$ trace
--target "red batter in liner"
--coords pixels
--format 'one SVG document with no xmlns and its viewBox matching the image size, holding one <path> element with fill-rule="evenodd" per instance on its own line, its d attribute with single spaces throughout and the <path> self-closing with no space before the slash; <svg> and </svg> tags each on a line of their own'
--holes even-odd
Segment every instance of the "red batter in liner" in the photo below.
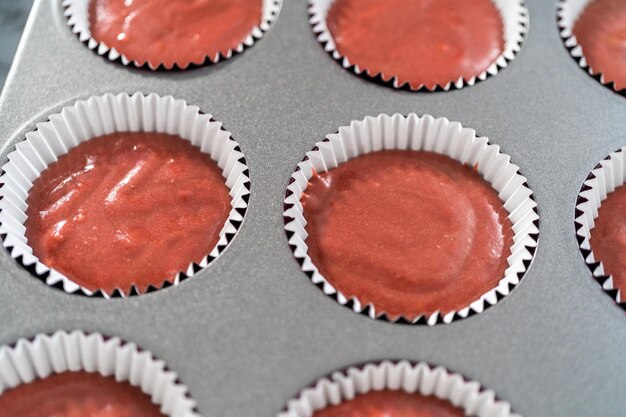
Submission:
<svg viewBox="0 0 626 417">
<path fill-rule="evenodd" d="M 141 292 L 150 284 L 159 287 L 165 280 L 172 280 L 179 271 L 186 270 L 191 262 L 198 262 L 214 248 L 219 239 L 219 234 L 231 210 L 229 191 L 217 165 L 210 157 L 180 137 L 157 133 L 116 133 L 89 140 L 72 149 L 47 168 L 34 183 L 27 200 L 26 237 L 35 254 L 44 264 L 61 272 L 78 284 L 91 290 L 102 289 L 110 293 L 118 287 L 126 293 L 134 283 Z"/>
<path fill-rule="evenodd" d="M 491 0 L 335 0 L 328 12 L 326 21 L 339 53 L 372 75 L 382 73 L 386 79 L 396 75 L 400 84 L 408 82 L 413 89 L 418 89 L 423 85 L 430 89 L 456 81 L 460 78 L 468 79 L 485 71 L 503 51 L 504 45 L 503 23 L 501 15 Z"/>
<path fill-rule="evenodd" d="M 508 266 L 507 261 L 513 241 L 512 225 L 500 199 L 488 183 L 473 170 L 446 156 L 422 151 L 382 151 L 361 156 L 312 178 L 302 200 L 306 221 L 308 253 L 324 277 L 339 291 L 349 297 L 355 296 L 364 305 L 372 302 L 377 311 L 387 312 L 390 317 L 404 316 L 410 319 L 437 311 L 445 313 L 466 307 L 486 292 L 496 287 Z"/>
<path fill-rule="evenodd" d="M 612 275 L 614 288 L 619 289 L 624 301 L 626 292 L 626 187 L 620 186 L 603 201 L 598 211 L 598 216 L 595 222 L 595 227 L 591 231 L 590 245 L 595 257 L 596 261 L 601 261 L 604 267 L 605 274 Z"/>
<path fill-rule="evenodd" d="M 424 396 L 418 393 L 408 393 L 401 391 L 384 390 L 382 391 L 373 391 L 357 396 L 353 399 L 324 409 L 315 413 L 313 417 L 461 417 L 465 416 L 463 410 L 454 406 L 449 402 L 433 396 Z"/>
<path fill-rule="evenodd" d="M 615 82 L 615 90 L 621 90 L 626 88 L 626 3 L 622 0 L 593 0 L 587 6 L 579 17 L 574 26 L 573 33 L 576 37 L 578 44 L 582 47 L 583 53 L 588 65 L 592 69 L 594 74 L 603 74 L 605 82 Z"/>
<path fill-rule="evenodd" d="M 150 398 L 138 388 L 132 386 L 127 382 L 117 382 L 112 378 L 85 372 L 68 372 L 60 374 L 54 374 L 44 379 L 39 379 L 6 391 L 0 395 L 0 415 L 4 417 L 157 417 L 164 417 L 157 405 L 151 403 Z"/>
<path fill-rule="evenodd" d="M 236 48 L 252 32 L 253 28 L 261 24 L 262 16 L 262 0 L 90 0 L 89 19 L 91 33 L 94 38 L 140 64 L 149 63 L 154 67 L 162 63 L 166 69 L 172 68 L 176 64 L 180 67 L 185 67 L 190 63 L 201 64 L 206 56 L 214 57 L 218 52 L 224 55 L 231 49 Z"/>
</svg>

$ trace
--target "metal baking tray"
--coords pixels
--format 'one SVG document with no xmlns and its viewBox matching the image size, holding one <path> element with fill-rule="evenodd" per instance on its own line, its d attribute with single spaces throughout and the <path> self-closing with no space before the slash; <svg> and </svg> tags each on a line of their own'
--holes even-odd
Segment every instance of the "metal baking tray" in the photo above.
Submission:
<svg viewBox="0 0 626 417">
<path fill-rule="evenodd" d="M 189 387 L 202 415 L 228 417 L 273 417 L 301 389 L 325 374 L 352 364 L 389 358 L 419 360 L 441 365 L 476 380 L 512 404 L 515 411 L 527 417 L 623 416 L 626 405 L 623 348 L 626 344 L 626 320 L 623 312 L 592 278 L 577 245 L 574 228 L 574 210 L 577 193 L 590 170 L 610 152 L 625 144 L 626 101 L 581 70 L 562 44 L 556 24 L 556 0 L 527 0 L 531 23 L 524 47 L 510 66 L 482 83 L 456 91 L 412 93 L 378 85 L 342 69 L 318 44 L 309 26 L 306 0 L 286 0 L 276 23 L 261 41 L 242 54 L 217 65 L 176 72 L 151 72 L 112 63 L 86 48 L 69 29 L 59 0 L 36 0 L 0 101 L 1 165 L 15 145 L 38 122 L 76 100 L 109 92 L 151 92 L 183 98 L 223 122 L 240 144 L 250 167 L 252 195 L 245 221 L 229 248 L 206 270 L 176 287 L 129 299 L 101 299 L 69 295 L 44 285 L 19 266 L 5 250 L 0 251 L 0 343 L 5 344 L 43 332 L 77 329 L 100 332 L 133 341 L 165 360 Z M 539 247 L 528 272 L 514 292 L 483 313 L 448 325 L 411 326 L 370 319 L 341 306 L 311 283 L 294 259 L 285 235 L 282 213 L 286 186 L 297 163 L 325 135 L 364 116 L 399 112 L 445 116 L 488 137 L 519 165 L 535 195 L 540 217 Z"/>
</svg>

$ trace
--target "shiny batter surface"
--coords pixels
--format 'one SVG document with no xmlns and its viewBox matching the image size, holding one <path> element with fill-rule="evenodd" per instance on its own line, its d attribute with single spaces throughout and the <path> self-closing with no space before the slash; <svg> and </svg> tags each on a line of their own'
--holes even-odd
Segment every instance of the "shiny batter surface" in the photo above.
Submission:
<svg viewBox="0 0 626 417">
<path fill-rule="evenodd" d="M 357 297 L 363 304 L 373 303 L 377 311 L 385 311 L 393 317 L 400 315 L 410 318 L 438 311 L 445 313 L 465 307 L 496 286 L 506 270 L 513 236 L 511 223 L 500 199 L 488 183 L 473 170 L 446 156 L 422 151 L 382 151 L 361 156 L 312 178 L 302 198 L 307 224 L 309 255 L 324 277 L 344 295 Z"/>
<path fill-rule="evenodd" d="M 617 91 L 626 88 L 626 3 L 622 0 L 592 0 L 580 15 L 573 28 L 573 33 L 576 37 L 577 41 L 582 48 L 584 56 L 588 64 L 593 70 L 594 74 L 602 73 L 606 82 L 614 82 Z"/>
<path fill-rule="evenodd" d="M 90 0 L 89 13 L 90 30 L 95 39 L 115 49 L 131 60 L 135 60 L 141 64 L 148 62 L 155 68 L 161 62 L 167 68 L 172 68 L 176 63 L 180 67 L 185 67 L 190 63 L 201 64 L 206 56 L 214 57 L 218 52 L 225 54 L 239 45 L 262 21 L 262 0 Z"/>
<path fill-rule="evenodd" d="M 454 406 L 450 402 L 431 396 L 424 396 L 418 393 L 411 394 L 401 391 L 385 390 L 381 391 L 371 391 L 365 394 L 357 396 L 353 399 L 322 410 L 315 413 L 313 417 L 461 417 L 465 416 L 463 410 Z"/>
<path fill-rule="evenodd" d="M 156 133 L 116 133 L 89 140 L 72 149 L 47 168 L 34 183 L 27 200 L 26 237 L 36 256 L 46 265 L 59 271 L 80 285 L 91 290 L 102 289 L 111 292 L 118 287 L 127 293 L 133 283 L 142 291 L 150 284 L 159 286 L 166 280 L 172 280 L 179 271 L 186 270 L 191 261 L 198 262 L 213 249 L 219 239 L 219 233 L 231 210 L 229 192 L 218 166 L 209 156 L 179 137 Z"/>
<path fill-rule="evenodd" d="M 596 261 L 601 261 L 604 267 L 605 274 L 612 275 L 614 288 L 621 290 L 622 301 L 625 299 L 626 289 L 626 187 L 620 186 L 607 196 L 598 211 L 598 216 L 595 222 L 595 227 L 591 231 L 590 245 L 595 257 Z"/>
<path fill-rule="evenodd" d="M 150 398 L 139 389 L 126 382 L 117 382 L 112 378 L 102 376 L 98 374 L 82 372 L 69 372 L 60 374 L 54 374 L 44 379 L 39 379 L 27 384 L 23 384 L 8 390 L 0 395 L 0 416 L 5 417 L 165 417 L 160 412 L 158 406 L 151 403 Z"/>
<path fill-rule="evenodd" d="M 362 69 L 366 69 L 372 74 L 383 73 L 386 77 L 397 76 L 400 83 L 408 82 L 415 89 L 423 85 L 430 89 L 463 78 L 468 79 L 485 71 L 503 51 L 504 45 L 503 23 L 501 15 L 491 0 L 336 0 L 328 11 L 327 24 L 339 52 Z"/>
</svg>

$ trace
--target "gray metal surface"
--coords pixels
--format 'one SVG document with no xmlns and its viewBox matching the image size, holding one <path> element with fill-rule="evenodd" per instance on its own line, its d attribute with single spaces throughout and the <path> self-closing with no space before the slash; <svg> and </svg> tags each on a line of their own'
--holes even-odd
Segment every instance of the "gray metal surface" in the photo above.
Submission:
<svg viewBox="0 0 626 417">
<path fill-rule="evenodd" d="M 77 99 L 107 92 L 155 92 L 188 100 L 224 123 L 242 147 L 250 167 L 252 186 L 251 204 L 241 231 L 223 255 L 207 270 L 177 287 L 126 300 L 109 300 L 72 296 L 43 285 L 0 250 L 0 344 L 44 332 L 77 328 L 117 335 L 140 344 L 168 362 L 190 389 L 205 417 L 271 417 L 306 384 L 337 368 L 373 359 L 404 358 L 443 365 L 491 387 L 525 417 L 623 416 L 626 409 L 626 374 L 622 359 L 626 338 L 626 317 L 591 278 L 577 247 L 573 223 L 574 204 L 580 185 L 593 166 L 609 152 L 625 144 L 626 99 L 611 92 L 580 70 L 562 45 L 556 26 L 555 0 L 528 0 L 531 28 L 522 51 L 508 69 L 476 86 L 443 93 L 413 93 L 376 85 L 346 72 L 323 51 L 310 31 L 305 0 L 287 0 L 277 22 L 264 39 L 243 54 L 219 65 L 175 73 L 157 73 L 125 67 L 98 57 L 79 42 L 66 26 L 59 0 L 37 0 L 0 101 L 1 164 L 15 144 L 38 121 Z M 482 314 L 448 325 L 410 327 L 372 320 L 337 304 L 312 284 L 295 263 L 283 232 L 282 205 L 286 185 L 296 164 L 317 140 L 352 120 L 385 112 L 416 113 L 448 117 L 489 137 L 521 167 L 535 193 L 541 219 L 538 251 L 529 272 L 513 293 Z"/>
</svg>

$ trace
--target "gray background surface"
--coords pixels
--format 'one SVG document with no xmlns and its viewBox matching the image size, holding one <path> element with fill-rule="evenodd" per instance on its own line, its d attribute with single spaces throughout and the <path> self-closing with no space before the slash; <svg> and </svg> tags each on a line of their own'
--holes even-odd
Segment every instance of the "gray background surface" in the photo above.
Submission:
<svg viewBox="0 0 626 417">
<path fill-rule="evenodd" d="M 32 0 L 0 0 L 0 89 L 1 89 L 12 62 L 23 28 L 33 2 Z"/>
<path fill-rule="evenodd" d="M 411 93 L 377 85 L 346 72 L 323 51 L 310 31 L 305 0 L 287 0 L 274 27 L 263 40 L 242 55 L 218 65 L 177 73 L 152 73 L 109 62 L 85 48 L 67 28 L 59 0 L 37 0 L 0 103 L 1 162 L 33 124 L 77 99 L 108 92 L 154 92 L 186 99 L 224 123 L 241 145 L 250 166 L 252 186 L 251 203 L 243 226 L 229 248 L 209 269 L 178 287 L 126 300 L 103 300 L 68 295 L 36 281 L 4 252 L 0 250 L 0 344 L 44 332 L 77 328 L 119 336 L 136 342 L 165 360 L 190 388 L 204 416 L 237 417 L 273 417 L 301 388 L 334 369 L 373 359 L 400 358 L 428 361 L 458 371 L 492 389 L 525 417 L 623 416 L 626 411 L 626 374 L 623 363 L 626 327 L 624 314 L 591 278 L 579 252 L 574 234 L 573 217 L 576 195 L 589 170 L 609 152 L 625 144 L 626 99 L 611 92 L 580 70 L 562 45 L 556 26 L 555 0 L 529 0 L 530 31 L 522 51 L 508 69 L 476 86 L 444 93 Z M 353 120 L 383 112 L 417 113 L 448 117 L 489 137 L 521 167 L 535 193 L 541 217 L 539 247 L 530 271 L 512 294 L 482 314 L 448 325 L 410 327 L 372 320 L 356 314 L 327 297 L 306 278 L 292 256 L 283 231 L 282 206 L 286 184 L 296 164 L 318 139 Z"/>
</svg>

